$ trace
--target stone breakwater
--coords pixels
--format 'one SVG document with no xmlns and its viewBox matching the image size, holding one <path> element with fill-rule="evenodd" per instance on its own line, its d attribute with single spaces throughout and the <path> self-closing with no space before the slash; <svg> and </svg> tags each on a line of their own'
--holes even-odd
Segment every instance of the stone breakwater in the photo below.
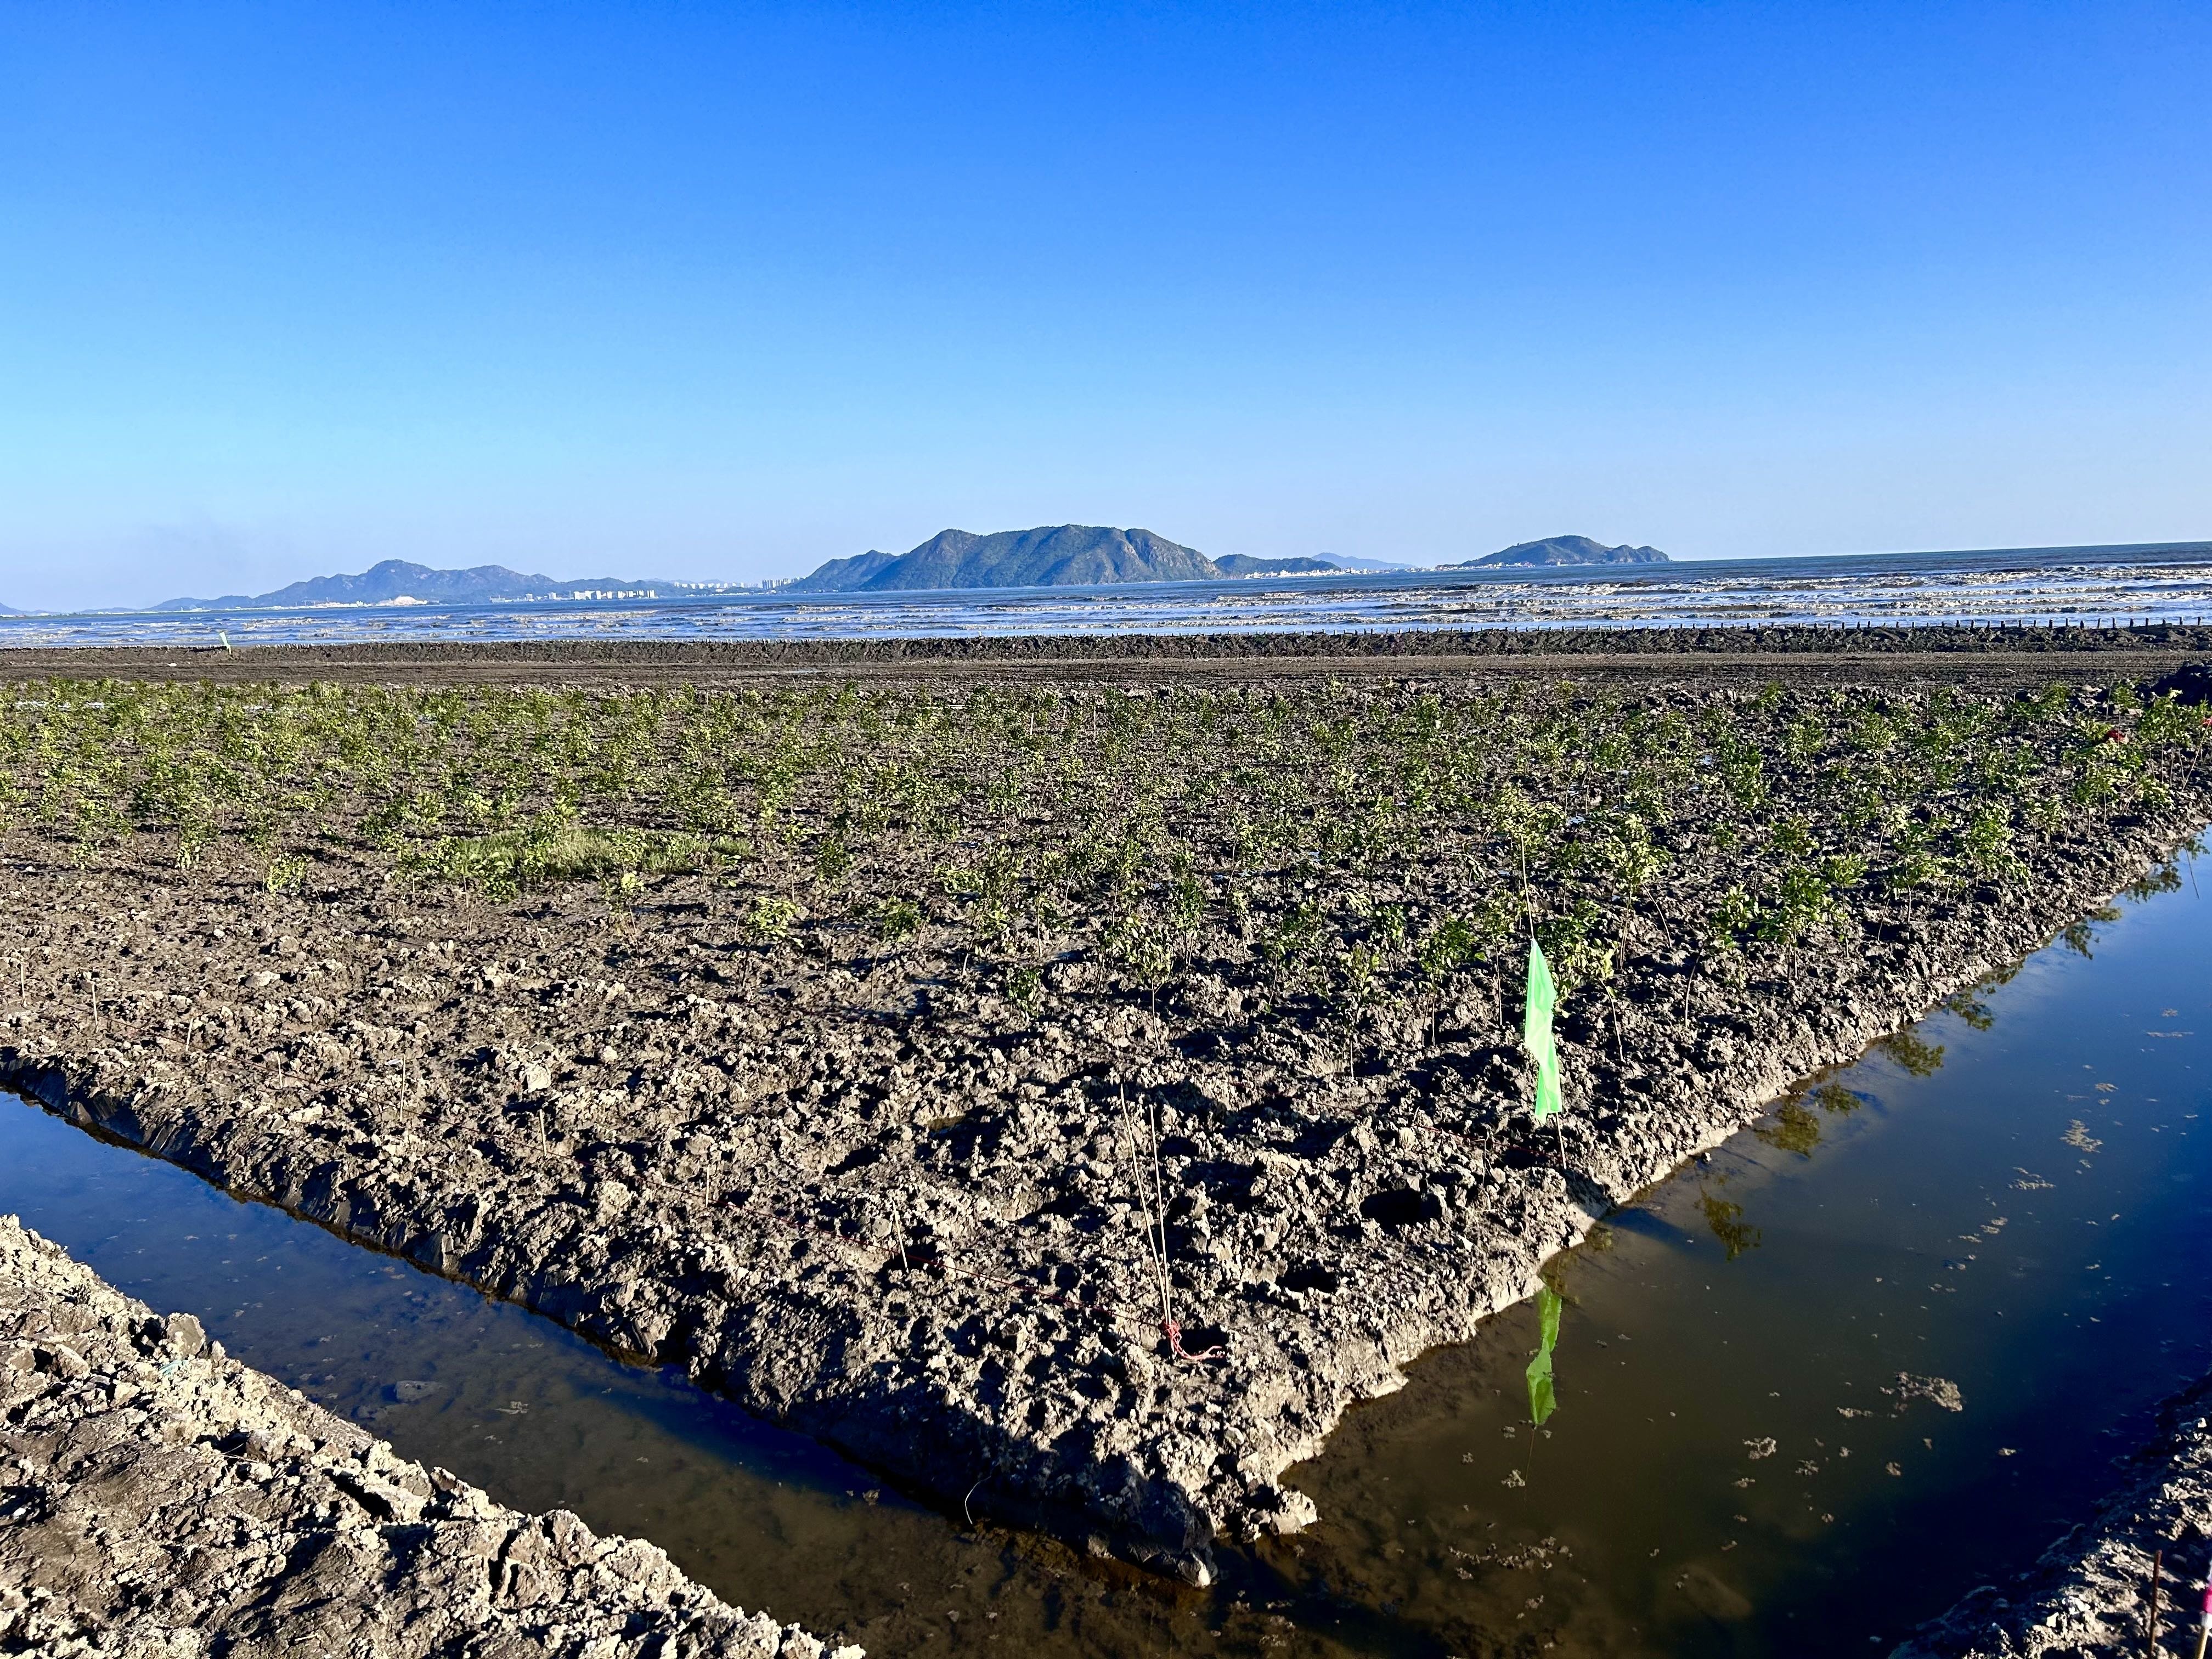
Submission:
<svg viewBox="0 0 2212 1659">
<path fill-rule="evenodd" d="M 927 678 L 933 670 L 1243 663 L 1291 670 L 1316 665 L 1339 672 L 1364 661 L 1389 672 L 1444 658 L 1510 666 L 1516 659 L 1574 659 L 1574 672 L 1602 672 L 1609 663 L 1652 661 L 1674 673 L 1699 658 L 1735 665 L 1753 658 L 1785 675 L 1812 664 L 1857 663 L 1875 670 L 1887 659 L 1954 659 L 1984 674 L 2001 658 L 2031 665 L 2035 675 L 2130 672 L 2151 676 L 2212 650 L 2212 627 L 2178 623 L 2046 626 L 1936 623 L 1853 627 L 1796 625 L 1504 628 L 989 635 L 757 640 L 622 639 L 242 645 L 236 649 L 169 645 L 0 647 L 0 674 L 294 681 L 305 678 L 401 677 L 416 669 L 465 679 L 527 681 L 544 674 L 706 678 L 726 672 L 813 674 L 825 671 L 890 668 Z"/>
<path fill-rule="evenodd" d="M 2205 1413 L 2212 1408 L 2212 1377 L 2182 1391 L 2161 1408 L 2159 1436 L 2125 1460 L 2127 1475 L 2092 1517 L 2062 1536 L 2027 1572 L 2008 1584 L 1980 1586 L 1896 1650 L 1893 1659 L 2087 1659 L 2090 1655 L 2191 1652 L 2212 1536 L 2212 1433 Z M 2154 1650 L 2144 1642 L 2154 1556 L 2162 1552 L 2160 1641 Z"/>
<path fill-rule="evenodd" d="M 0 1652 L 75 1655 L 373 1653 L 385 1659 L 456 1653 L 609 1659 L 823 1659 L 823 1644 L 796 1628 L 731 1607 L 686 1577 L 651 1543 L 596 1536 L 572 1514 L 520 1515 L 449 1474 L 395 1457 L 386 1444 L 224 1354 L 188 1314 L 158 1317 L 10 1217 L 0 1217 Z M 849 1646 L 831 1659 L 860 1659 Z"/>
<path fill-rule="evenodd" d="M 1353 1403 L 1399 1388 L 1403 1364 L 1530 1292 L 1540 1267 L 1615 1205 L 1735 1130 L 1796 1079 L 1853 1056 L 1945 996 L 2009 963 L 2146 870 L 2204 820 L 2212 792 L 2191 781 L 2167 809 L 2024 848 L 2025 878 L 1920 911 L 1845 949 L 1820 939 L 1718 960 L 1662 947 L 1625 964 L 1612 1012 L 1577 1008 L 1559 1025 L 1572 1109 L 1559 1137 L 1513 1117 L 1524 1081 L 1510 1042 L 1472 1042 L 1413 1070 L 1373 1073 L 1280 1030 L 1226 1058 L 1128 1006 L 1078 1026 L 999 1034 L 847 1008 L 866 988 L 840 981 L 829 1006 L 798 1007 L 718 984 L 719 967 L 587 977 L 550 935 L 539 961 L 477 967 L 526 942 L 498 911 L 478 911 L 483 937 L 435 939 L 382 899 L 345 908 L 109 876 L 93 891 L 64 871 L 21 909 L 28 944 L 51 922 L 107 1000 L 82 1024 L 18 1013 L 0 1050 L 0 1079 L 65 1116 L 354 1237 L 545 1313 L 615 1351 L 685 1366 L 705 1385 L 839 1447 L 913 1486 L 1204 1582 L 1216 1534 L 1295 1530 L 1314 1516 L 1311 1501 L 1281 1480 Z M 1164 1333 L 1140 1251 L 1149 1115 L 1174 1208 L 1174 1285 L 1188 1360 Z M 152 1038 L 131 1008 L 143 993 L 230 1033 Z M 1497 1008 L 1445 1012 L 1475 1032 L 1505 1024 Z M 386 949 L 394 929 L 417 941 L 403 969 Z"/>
</svg>

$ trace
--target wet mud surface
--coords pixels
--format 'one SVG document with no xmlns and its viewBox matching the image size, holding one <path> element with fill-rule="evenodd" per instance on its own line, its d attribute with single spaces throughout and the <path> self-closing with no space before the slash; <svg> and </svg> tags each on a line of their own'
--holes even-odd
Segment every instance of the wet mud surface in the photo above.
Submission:
<svg viewBox="0 0 2212 1659">
<path fill-rule="evenodd" d="M 1105 683 L 1249 677 L 1257 669 L 1274 678 L 1431 675 L 1480 672 L 1630 681 L 1703 679 L 1740 685 L 1748 672 L 1795 684 L 1963 681 L 1990 688 L 2039 685 L 2051 679 L 2154 678 L 2212 653 L 2212 628 L 2189 624 L 2021 626 L 1931 623 L 1919 626 L 1428 629 L 1406 632 L 1251 633 L 798 641 L 444 642 L 224 647 L 20 647 L 0 649 L 0 677 L 112 678 L 131 680 L 199 679 L 230 683 L 311 679 L 445 685 L 712 684 L 831 674 L 866 681 L 985 678 L 1010 683 L 1085 678 Z"/>
<path fill-rule="evenodd" d="M 816 934 L 814 957 L 744 939 L 705 874 L 669 873 L 616 909 L 586 888 L 498 902 L 433 892 L 337 860 L 296 890 L 130 856 L 75 859 L 36 836 L 10 838 L 6 880 L 18 972 L 0 1046 L 6 1081 L 57 1112 L 338 1231 L 547 1314 L 614 1350 L 685 1365 L 705 1386 L 825 1440 L 913 1489 L 1200 1583 L 1212 1574 L 1212 1540 L 1297 1532 L 1316 1511 L 1282 1473 L 1315 1453 L 1348 1406 L 1401 1387 L 1406 1362 L 1528 1295 L 1544 1261 L 1686 1156 L 1721 1140 L 1795 1079 L 1843 1060 L 2096 906 L 2204 822 L 2212 797 L 2192 750 L 2160 757 L 2154 795 L 2096 800 L 2012 831 L 2008 876 L 1889 900 L 1872 894 L 1815 927 L 1711 945 L 1713 879 L 1686 804 L 1668 874 L 1653 882 L 1617 935 L 1607 994 L 1572 1003 L 1560 1026 L 1571 1110 L 1540 1130 L 1527 1115 L 1510 951 L 1429 996 L 1315 998 L 1249 931 L 1200 945 L 1166 994 L 1105 969 L 1096 950 L 1060 951 L 1028 995 L 920 945 L 899 953 Z M 1449 893 L 1458 866 L 1429 857 L 1418 870 L 1345 882 L 1370 914 L 1423 880 Z M 1292 860 L 1251 890 L 1279 939 L 1316 874 Z M 1810 833 L 1845 844 L 1806 775 Z M 1793 787 L 1778 738 L 1771 775 Z"/>
<path fill-rule="evenodd" d="M 597 1537 L 571 1514 L 518 1515 L 453 1475 L 396 1457 L 385 1443 L 226 1356 L 189 1314 L 161 1316 L 125 1297 L 11 1217 L 0 1217 L 0 1653 L 277 1656 L 308 1646 L 395 1656 L 446 1654 L 821 1659 L 823 1645 L 802 1632 L 732 1608 L 688 1580 L 649 1542 Z"/>
<path fill-rule="evenodd" d="M 2206 1086 L 2191 1059 L 2206 1016 L 2201 894 L 2179 868 L 2131 894 L 2124 915 L 2077 931 L 1838 1072 L 1803 1081 L 1758 1122 L 1614 1214 L 1545 1274 L 1565 1295 L 1547 1423 L 1531 1425 L 1523 1372 L 1536 1322 L 1525 1304 L 1411 1367 L 1406 1390 L 1356 1410 L 1290 1482 L 1316 1498 L 1324 1519 L 1301 1535 L 1220 1557 L 1227 1583 L 1182 1604 L 1024 1537 L 913 1509 L 836 1459 L 659 1373 L 622 1366 L 551 1326 L 20 1105 L 0 1104 L 0 1201 L 145 1302 L 193 1310 L 238 1358 L 522 1510 L 573 1509 L 593 1528 L 653 1540 L 694 1579 L 744 1602 L 773 1584 L 777 1616 L 889 1653 L 941 1641 L 949 1652 L 1846 1654 L 1894 1635 L 1975 1583 L 1997 1584 L 2089 1508 L 2114 1478 L 2107 1458 L 2154 1429 L 2148 1403 L 2212 1358 L 2204 1294 L 2187 1274 L 2204 1218 Z M 2148 1585 L 2152 1548 L 2190 1556 L 2191 1512 L 2130 1492 L 2106 1506 L 2140 1539 L 2087 1579 L 2041 1569 L 2067 1593 L 2021 1622 L 2051 1648 L 2127 1628 Z M 1995 1614 L 2036 1605 L 2033 1587 L 1978 1591 L 1945 1626 L 1960 1644 L 1990 1636 Z"/>
<path fill-rule="evenodd" d="M 157 1308 L 191 1310 L 234 1357 L 391 1443 L 400 1457 L 452 1472 L 525 1514 L 567 1509 L 598 1533 L 653 1541 L 697 1584 L 840 1643 L 884 1654 L 935 1651 L 1050 1654 L 1085 1659 L 1152 1652 L 1254 1654 L 1267 1646 L 1271 1580 L 1202 1594 L 1028 1534 L 918 1504 L 806 1437 L 778 1429 L 686 1382 L 678 1370 L 625 1365 L 543 1318 L 350 1243 L 267 1206 L 237 1200 L 166 1161 L 102 1140 L 12 1097 L 0 1097 L 0 1214 L 11 1211 L 127 1294 Z"/>
</svg>

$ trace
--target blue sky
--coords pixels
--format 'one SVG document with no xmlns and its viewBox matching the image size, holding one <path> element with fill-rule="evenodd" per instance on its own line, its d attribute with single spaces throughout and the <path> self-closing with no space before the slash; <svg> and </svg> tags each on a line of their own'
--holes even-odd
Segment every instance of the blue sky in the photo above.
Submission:
<svg viewBox="0 0 2212 1659">
<path fill-rule="evenodd" d="M 1706 556 L 2212 537 L 2212 9 L 2201 4 L 1164 5 L 56 4 L 0 15 L 0 600 L 46 607 L 248 590 L 390 556 L 583 574 L 752 579 L 933 533 L 1071 520 L 1145 526 L 1206 550 L 1441 560 L 1567 530 Z"/>
</svg>

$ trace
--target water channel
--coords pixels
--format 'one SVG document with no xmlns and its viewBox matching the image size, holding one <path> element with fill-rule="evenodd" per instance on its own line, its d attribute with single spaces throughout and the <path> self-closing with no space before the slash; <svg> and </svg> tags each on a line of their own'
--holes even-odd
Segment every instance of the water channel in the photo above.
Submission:
<svg viewBox="0 0 2212 1659">
<path fill-rule="evenodd" d="M 1228 1559 L 1212 1593 L 1162 1585 L 908 1500 L 866 1472 L 661 1374 L 622 1366 L 561 1329 L 88 1135 L 23 1103 L 0 1099 L 0 1202 L 135 1297 L 198 1314 L 238 1357 L 522 1509 L 573 1508 L 599 1530 L 648 1536 L 726 1599 L 864 1644 L 873 1653 L 1805 1656 L 1880 1652 L 1972 1586 L 2024 1562 L 2086 1513 L 2162 1396 L 2212 1366 L 2212 1286 L 2201 1275 L 2212 1210 L 2211 1090 L 2197 1058 L 2212 1027 L 2212 913 L 2185 865 L 1850 1066 L 1810 1081 L 1765 1119 L 1627 1207 L 1549 1274 L 1564 1303 L 1553 1363 L 1558 1408 L 1536 1428 L 1524 1371 L 1539 1342 L 1534 1310 L 1513 1310 L 1470 1343 L 1424 1358 L 1402 1392 L 1352 1413 L 1322 1458 L 1291 1473 L 1324 1517 L 1305 1534 Z"/>
</svg>

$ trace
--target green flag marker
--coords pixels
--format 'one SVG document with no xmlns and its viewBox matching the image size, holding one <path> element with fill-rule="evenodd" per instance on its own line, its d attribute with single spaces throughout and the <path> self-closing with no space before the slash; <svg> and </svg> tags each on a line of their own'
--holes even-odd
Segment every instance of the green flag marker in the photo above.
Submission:
<svg viewBox="0 0 2212 1659">
<path fill-rule="evenodd" d="M 1561 1110 L 1558 1056 L 1553 1034 L 1553 1019 L 1555 1003 L 1554 988 L 1546 958 L 1533 938 L 1529 945 L 1524 1020 L 1524 1045 L 1538 1068 L 1536 1096 L 1533 1109 L 1534 1121 L 1540 1122 Z"/>
<path fill-rule="evenodd" d="M 1557 1408 L 1552 1354 L 1558 1338 L 1563 1299 L 1547 1285 L 1538 1291 L 1540 1348 L 1526 1369 L 1532 1421 L 1540 1427 Z"/>
</svg>

